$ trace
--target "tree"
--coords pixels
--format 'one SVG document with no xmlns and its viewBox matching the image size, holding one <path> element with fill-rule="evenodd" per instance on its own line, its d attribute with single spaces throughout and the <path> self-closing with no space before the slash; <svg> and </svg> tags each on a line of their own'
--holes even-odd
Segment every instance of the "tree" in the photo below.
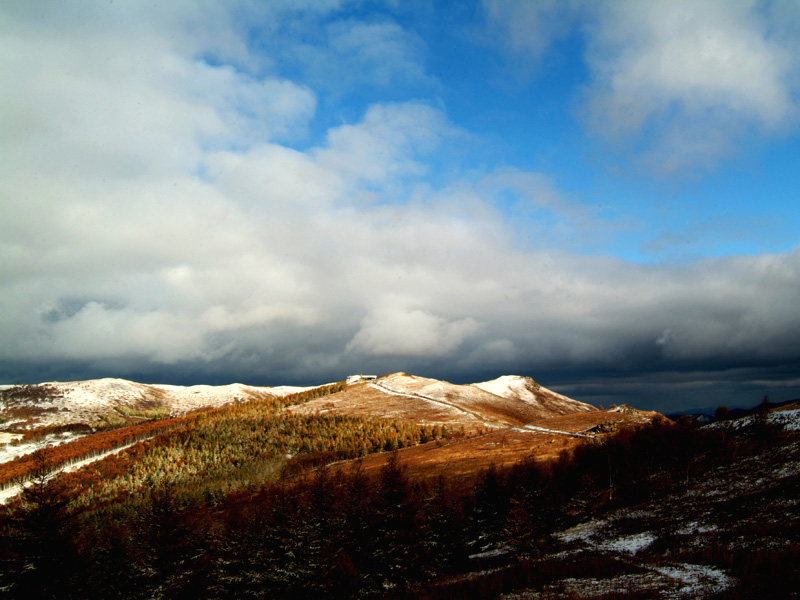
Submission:
<svg viewBox="0 0 800 600">
<path fill-rule="evenodd" d="M 32 455 L 32 467 L 28 474 L 30 481 L 23 489 L 21 506 L 16 515 L 16 534 L 12 541 L 13 551 L 21 562 L 17 578 L 13 585 L 12 596 L 46 598 L 67 597 L 64 590 L 69 588 L 69 579 L 73 571 L 70 561 L 74 557 L 73 538 L 68 530 L 69 523 L 67 510 L 69 499 L 59 479 L 59 473 L 54 464 L 52 447 L 42 444 Z"/>
<path fill-rule="evenodd" d="M 376 574 L 389 586 L 401 585 L 412 579 L 423 567 L 419 558 L 421 538 L 418 528 L 419 504 L 404 467 L 400 465 L 398 452 L 394 450 L 389 456 L 386 463 L 379 472 L 373 516 L 374 520 L 373 531 L 373 551 L 376 561 Z"/>
</svg>

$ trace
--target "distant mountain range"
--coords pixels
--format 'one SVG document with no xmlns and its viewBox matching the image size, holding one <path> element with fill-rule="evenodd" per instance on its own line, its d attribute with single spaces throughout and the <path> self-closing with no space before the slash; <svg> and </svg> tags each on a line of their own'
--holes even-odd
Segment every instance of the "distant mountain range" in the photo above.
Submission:
<svg viewBox="0 0 800 600">
<path fill-rule="evenodd" d="M 716 420 L 716 416 L 717 407 L 706 407 L 704 408 L 695 408 L 673 413 L 667 413 L 667 417 L 674 420 L 683 416 L 688 416 L 693 418 L 697 418 L 702 422 L 712 422 Z M 754 414 L 760 409 L 760 405 L 756 405 L 749 408 L 736 407 L 729 409 L 728 419 L 734 419 L 748 416 Z M 785 407 L 794 404 L 800 403 L 800 398 L 778 402 L 769 402 L 768 407 L 771 409 Z"/>
<path fill-rule="evenodd" d="M 303 404 L 304 411 L 355 413 L 423 420 L 445 424 L 507 426 L 522 425 L 535 419 L 598 409 L 542 387 L 530 377 L 506 376 L 491 381 L 467 385 L 455 385 L 447 382 L 399 373 L 371 380 L 355 378 L 355 383 L 347 387 L 347 394 L 332 408 L 329 399 Z M 15 427 L 31 428 L 81 423 L 89 425 L 120 416 L 161 411 L 164 416 L 174 416 L 255 399 L 276 398 L 314 388 L 292 386 L 264 387 L 250 386 L 236 383 L 222 386 L 197 385 L 188 387 L 156 384 L 144 384 L 122 379 L 106 378 L 72 382 L 50 382 L 32 385 L 3 386 L 0 390 L 0 417 L 4 422 L 2 428 Z"/>
</svg>

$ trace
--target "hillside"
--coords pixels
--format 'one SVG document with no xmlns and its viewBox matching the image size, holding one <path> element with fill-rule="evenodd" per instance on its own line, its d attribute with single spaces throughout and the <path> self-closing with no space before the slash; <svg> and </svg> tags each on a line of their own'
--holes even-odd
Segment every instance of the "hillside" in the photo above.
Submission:
<svg viewBox="0 0 800 600">
<path fill-rule="evenodd" d="M 415 480 L 434 480 L 440 476 L 464 478 L 491 467 L 509 467 L 521 461 L 533 461 L 545 463 L 557 460 L 563 453 L 573 451 L 581 446 L 602 444 L 616 433 L 633 431 L 656 424 L 672 423 L 658 413 L 625 407 L 607 410 L 594 410 L 537 419 L 526 425 L 515 427 L 486 427 L 477 430 L 471 435 L 450 437 L 444 440 L 398 450 L 398 461 L 407 470 L 409 477 Z M 371 455 L 359 460 L 365 472 L 378 472 L 386 460 L 380 455 Z M 352 467 L 352 461 L 334 465 L 336 471 L 345 471 Z"/>
<path fill-rule="evenodd" d="M 183 415 L 248 401 L 278 398 L 313 388 L 285 386 L 275 387 L 255 387 L 236 383 L 223 386 L 198 385 L 189 387 L 157 384 L 144 384 L 117 378 L 69 382 L 51 382 L 29 385 L 0 386 L 0 464 L 33 452 L 40 443 L 62 444 L 70 442 L 95 431 Z"/>
<path fill-rule="evenodd" d="M 560 415 L 598 410 L 592 406 L 563 396 L 541 386 L 529 377 L 505 376 L 489 382 L 466 385 L 458 385 L 439 380 L 415 376 L 399 372 L 375 380 L 351 385 L 343 392 L 289 409 L 304 414 L 338 414 L 379 416 L 413 421 L 419 423 L 444 425 L 452 429 L 463 429 L 467 432 L 474 432 L 489 427 L 509 427 L 522 426 L 539 419 Z"/>
<path fill-rule="evenodd" d="M 453 598 L 695 598 L 724 599 L 797 597 L 800 586 L 797 496 L 800 481 L 799 409 L 790 409 L 703 427 L 687 419 L 676 422 L 625 406 L 546 417 L 511 427 L 484 426 L 472 436 L 448 435 L 445 427 L 370 417 L 297 412 L 296 407 L 322 400 L 335 404 L 366 385 L 341 382 L 284 398 L 253 400 L 163 421 L 162 432 L 72 473 L 53 476 L 46 448 L 35 455 L 30 474 L 35 481 L 20 498 L 0 508 L 0 586 L 9 598 L 191 598 Z M 438 386 L 423 381 L 418 394 L 432 396 Z M 66 444 L 82 444 L 122 428 Z"/>
<path fill-rule="evenodd" d="M 415 479 L 431 479 L 441 475 L 464 477 L 493 465 L 508 466 L 525 459 L 554 460 L 559 454 L 587 443 L 597 443 L 617 431 L 634 429 L 665 419 L 661 414 L 624 407 L 604 411 L 554 392 L 538 384 L 531 377 L 505 376 L 486 382 L 463 385 L 401 373 L 387 375 L 372 381 L 355 383 L 339 393 L 287 408 L 292 414 L 311 415 L 339 415 L 380 417 L 441 426 L 452 433 L 462 434 L 437 442 L 399 450 L 399 461 Z M 381 455 L 369 455 L 361 461 L 366 472 L 378 471 L 384 462 Z M 352 465 L 345 463 L 336 466 L 336 470 L 347 470 Z"/>
<path fill-rule="evenodd" d="M 285 386 L 279 387 L 254 387 L 236 383 L 223 386 L 198 385 L 189 387 L 169 385 L 144 384 L 122 379 L 107 378 L 103 379 L 69 382 L 50 382 L 33 385 L 0 386 L 0 422 L 5 430 L 14 428 L 23 429 L 80 423 L 90 425 L 106 418 L 139 411 L 161 411 L 166 415 L 178 416 L 193 411 L 218 407 L 237 402 L 272 397 L 281 397 L 307 388 Z"/>
<path fill-rule="evenodd" d="M 526 458 L 552 460 L 561 452 L 586 443 L 594 443 L 616 430 L 639 427 L 662 417 L 656 413 L 647 413 L 628 408 L 602 411 L 549 390 L 528 377 L 504 376 L 492 381 L 462 385 L 397 372 L 374 380 L 335 385 L 336 393 L 329 393 L 323 388 L 260 388 L 242 385 L 185 387 L 145 384 L 113 379 L 9 387 L 3 390 L 5 422 L 0 426 L 0 464 L 23 459 L 45 442 L 59 445 L 58 454 L 70 463 L 82 464 L 83 448 L 91 449 L 91 456 L 103 456 L 137 440 L 144 440 L 163 430 L 157 419 L 235 405 L 242 406 L 293 398 L 283 410 L 291 417 L 342 417 L 414 424 L 428 431 L 415 438 L 419 441 L 440 440 L 401 450 L 401 460 L 424 478 L 440 474 L 469 475 L 492 464 L 509 465 Z M 25 471 L 27 463 L 5 467 L 6 479 Z M 381 465 L 376 455 L 364 458 L 367 470 Z M 0 501 L 12 497 L 16 488 L 0 489 Z M 120 429 L 77 442 L 93 431 L 105 431 L 115 427 Z M 380 445 L 369 441 L 368 448 L 380 449 Z M 297 401 L 298 394 L 305 389 L 302 401 Z"/>
</svg>

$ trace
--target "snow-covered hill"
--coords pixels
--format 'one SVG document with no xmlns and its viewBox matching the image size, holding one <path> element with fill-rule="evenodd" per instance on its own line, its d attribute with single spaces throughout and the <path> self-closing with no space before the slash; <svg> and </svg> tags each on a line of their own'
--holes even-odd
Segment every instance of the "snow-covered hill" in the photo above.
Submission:
<svg viewBox="0 0 800 600">
<path fill-rule="evenodd" d="M 567 414 L 597 410 L 592 406 L 571 399 L 540 386 L 529 377 L 505 376 L 493 381 L 477 384 L 461 385 L 399 372 L 375 380 L 350 386 L 345 392 L 292 408 L 295 412 L 337 413 L 405 419 L 426 423 L 439 423 L 450 426 L 479 427 L 510 427 L 522 425 L 544 418 Z"/>
<path fill-rule="evenodd" d="M 594 406 L 572 399 L 541 386 L 529 377 L 506 375 L 490 381 L 473 384 L 474 386 L 500 397 L 515 400 L 520 400 L 530 405 L 547 417 L 572 413 L 597 410 Z"/>
<path fill-rule="evenodd" d="M 173 416 L 204 408 L 211 408 L 258 398 L 279 397 L 308 388 L 286 386 L 278 387 L 255 387 L 236 383 L 223 386 L 196 385 L 190 387 L 139 383 L 122 379 L 108 378 L 104 379 L 68 382 L 51 382 L 28 386 L 5 386 L 0 392 L 0 417 L 3 421 L 2 429 L 21 428 L 28 429 L 52 425 L 79 424 L 92 424 L 105 417 L 119 415 L 121 411 L 150 411 L 159 410 Z"/>
</svg>

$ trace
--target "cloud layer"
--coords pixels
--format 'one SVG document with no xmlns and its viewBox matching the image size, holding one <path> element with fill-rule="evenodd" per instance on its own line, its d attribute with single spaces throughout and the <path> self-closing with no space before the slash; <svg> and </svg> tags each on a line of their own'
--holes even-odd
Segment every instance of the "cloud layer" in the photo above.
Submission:
<svg viewBox="0 0 800 600">
<path fill-rule="evenodd" d="M 354 116 L 326 126 L 323 135 L 309 135 L 320 118 L 323 73 L 349 64 L 355 73 L 343 75 L 342 90 L 365 72 L 378 88 L 400 77 L 423 86 L 436 80 L 425 69 L 424 42 L 394 23 L 342 20 L 323 26 L 327 41 L 321 49 L 297 42 L 307 78 L 294 80 L 277 72 L 274 56 L 250 48 L 239 20 L 221 4 L 170 4 L 155 15 L 133 5 L 98 10 L 70 4 L 7 15 L 0 39 L 4 111 L 0 112 L 0 282 L 0 377 L 5 381 L 112 375 L 191 381 L 322 382 L 355 372 L 405 370 L 465 381 L 493 373 L 550 374 L 562 384 L 608 373 L 665 373 L 661 382 L 647 381 L 661 405 L 683 380 L 678 370 L 721 373 L 758 364 L 766 368 L 744 378 L 751 383 L 800 362 L 800 251 L 757 256 L 732 256 L 672 265 L 643 265 L 612 257 L 579 254 L 576 240 L 617 226 L 561 192 L 548 175 L 499 164 L 441 173 L 439 159 L 470 140 L 437 100 L 372 101 Z M 643 128 L 656 127 L 659 134 L 641 156 L 660 163 L 664 172 L 681 168 L 681 159 L 712 162 L 728 151 L 738 124 L 772 131 L 794 119 L 792 64 L 796 59 L 748 5 L 686 4 L 664 15 L 666 4 L 621 3 L 602 8 L 590 36 L 592 76 L 582 104 L 586 126 L 604 136 L 634 139 Z M 492 3 L 487 17 L 496 28 L 522 10 L 518 4 Z M 512 50 L 543 56 L 550 42 L 543 38 L 532 46 L 512 30 Z M 517 25 L 535 29 L 554 7 L 543 3 Z M 606 399 L 612 394 L 573 384 L 583 400 Z M 567 11 L 548 35 L 561 36 L 576 17 Z M 284 17 L 276 4 L 276 14 L 259 14 L 264 23 Z"/>
</svg>

